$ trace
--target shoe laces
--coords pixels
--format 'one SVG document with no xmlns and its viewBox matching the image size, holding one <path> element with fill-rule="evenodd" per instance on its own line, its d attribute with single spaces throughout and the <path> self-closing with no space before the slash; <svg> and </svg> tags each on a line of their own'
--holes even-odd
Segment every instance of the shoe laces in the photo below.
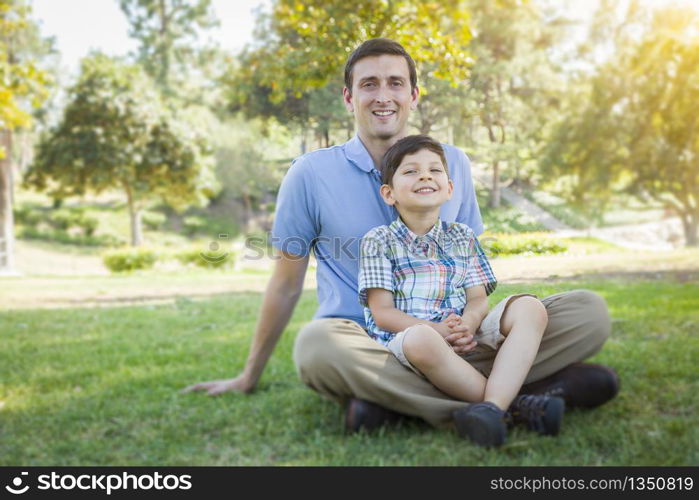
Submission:
<svg viewBox="0 0 699 500">
<path fill-rule="evenodd" d="M 508 411 L 508 417 L 513 423 L 522 422 L 527 422 L 531 429 L 540 430 L 544 428 L 543 416 L 545 415 L 546 407 L 549 401 L 549 397 L 541 395 L 519 395 L 511 405 Z"/>
<path fill-rule="evenodd" d="M 541 394 L 547 396 L 559 397 L 563 397 L 565 393 L 565 391 L 563 387 L 555 387 L 544 392 L 544 393 Z"/>
</svg>

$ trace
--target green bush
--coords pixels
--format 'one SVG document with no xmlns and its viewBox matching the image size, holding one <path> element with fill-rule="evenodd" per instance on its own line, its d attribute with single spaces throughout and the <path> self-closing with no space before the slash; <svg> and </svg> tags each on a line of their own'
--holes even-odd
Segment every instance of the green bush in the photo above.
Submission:
<svg viewBox="0 0 699 500">
<path fill-rule="evenodd" d="M 156 231 L 160 229 L 166 221 L 167 217 L 163 214 L 159 212 L 149 212 L 147 211 L 142 214 L 142 221 L 145 226 L 150 230 Z"/>
<path fill-rule="evenodd" d="M 26 237 L 38 239 L 48 239 L 72 243 L 78 242 L 66 240 L 80 240 L 80 236 L 69 235 L 69 230 L 73 228 L 79 229 L 83 236 L 89 239 L 94 235 L 99 225 L 98 218 L 86 215 L 83 208 L 63 208 L 52 210 L 48 210 L 26 205 L 15 209 L 15 222 L 20 226 L 27 226 L 25 233 Z M 97 242 L 92 244 L 102 244 Z"/>
<path fill-rule="evenodd" d="M 82 232 L 84 236 L 89 237 L 93 236 L 99 224 L 98 218 L 86 215 L 83 209 L 79 208 L 61 208 L 50 213 L 47 220 L 48 224 L 53 228 L 60 232 L 66 232 L 73 228 L 77 228 Z"/>
<path fill-rule="evenodd" d="M 157 255 L 155 251 L 145 248 L 126 248 L 105 252 L 103 255 L 103 263 L 111 272 L 127 272 L 136 270 L 151 269 L 157 260 Z"/>
<path fill-rule="evenodd" d="M 99 222 L 97 218 L 89 216 L 83 214 L 75 221 L 75 225 L 81 228 L 85 236 L 89 237 L 93 236 L 99 224 Z"/>
<path fill-rule="evenodd" d="M 558 240 L 552 238 L 546 233 L 530 233 L 514 234 L 492 233 L 486 233 L 479 239 L 484 250 L 489 257 L 505 256 L 512 255 L 539 255 L 556 254 L 565 252 L 568 248 L 566 244 Z"/>
<path fill-rule="evenodd" d="M 114 246 L 124 244 L 123 240 L 111 234 L 102 234 L 97 236 L 91 235 L 77 235 L 71 234 L 64 230 L 53 229 L 45 227 L 41 228 L 26 226 L 17 226 L 16 233 L 17 238 L 58 242 L 58 243 L 88 246 Z"/>
<path fill-rule="evenodd" d="M 50 214 L 48 220 L 50 225 L 56 229 L 65 231 L 73 226 L 78 224 L 78 222 L 82 216 L 81 212 L 76 212 L 69 209 L 62 208 L 54 211 Z"/>
<path fill-rule="evenodd" d="M 24 205 L 14 209 L 14 219 L 17 224 L 32 226 L 38 226 L 40 222 L 46 218 L 45 212 L 39 209 L 29 206 Z"/>
<path fill-rule="evenodd" d="M 529 216 L 516 209 L 509 207 L 502 207 L 495 209 L 484 207 L 481 211 L 484 226 L 489 232 L 498 233 L 515 233 L 537 231 L 545 230 L 545 227 Z"/>
<path fill-rule="evenodd" d="M 175 253 L 175 258 L 181 263 L 185 265 L 194 265 L 207 268 L 217 268 L 232 265 L 235 260 L 235 254 L 229 249 L 219 247 L 212 244 L 208 249 L 196 246 L 183 249 Z"/>
<path fill-rule="evenodd" d="M 490 194 L 489 190 L 481 185 L 476 185 L 476 194 L 484 226 L 487 231 L 493 233 L 514 233 L 544 231 L 545 227 L 525 213 L 507 204 L 504 204 L 498 208 L 492 208 L 489 206 Z"/>
<path fill-rule="evenodd" d="M 528 199 L 550 213 L 551 215 L 565 224 L 575 229 L 584 229 L 592 226 L 592 221 L 582 213 L 575 207 L 567 202 L 562 198 L 549 192 L 537 191 L 524 191 L 522 194 Z"/>
<path fill-rule="evenodd" d="M 204 218 L 197 216 L 189 216 L 184 218 L 183 223 L 185 231 L 187 235 L 192 236 L 199 232 L 202 232 L 207 226 L 207 222 Z"/>
</svg>

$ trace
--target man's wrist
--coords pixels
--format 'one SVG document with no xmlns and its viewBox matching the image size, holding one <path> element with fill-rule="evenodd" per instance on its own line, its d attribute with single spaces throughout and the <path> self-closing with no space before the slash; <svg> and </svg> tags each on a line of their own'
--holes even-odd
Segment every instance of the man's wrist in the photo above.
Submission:
<svg viewBox="0 0 699 500">
<path fill-rule="evenodd" d="M 252 391 L 256 385 L 257 379 L 255 376 L 246 369 L 239 375 L 239 382 L 242 387 L 247 391 Z"/>
</svg>

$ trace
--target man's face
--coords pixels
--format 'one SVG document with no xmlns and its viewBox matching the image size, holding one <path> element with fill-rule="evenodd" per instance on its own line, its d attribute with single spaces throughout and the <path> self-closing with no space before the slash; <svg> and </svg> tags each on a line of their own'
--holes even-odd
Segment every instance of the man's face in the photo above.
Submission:
<svg viewBox="0 0 699 500">
<path fill-rule="evenodd" d="M 418 100 L 418 88 L 411 91 L 408 64 L 404 57 L 392 55 L 382 55 L 363 58 L 354 65 L 351 94 L 346 87 L 343 92 L 345 104 L 348 110 L 354 114 L 360 137 L 366 140 L 377 140 L 386 141 L 401 138 L 406 135 L 407 123 L 410 112 L 416 108 Z"/>
</svg>

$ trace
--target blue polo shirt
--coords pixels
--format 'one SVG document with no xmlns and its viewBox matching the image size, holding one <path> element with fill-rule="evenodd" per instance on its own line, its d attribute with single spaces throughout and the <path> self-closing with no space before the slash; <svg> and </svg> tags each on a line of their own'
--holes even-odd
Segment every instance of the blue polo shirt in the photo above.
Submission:
<svg viewBox="0 0 699 500">
<path fill-rule="evenodd" d="M 306 154 L 296 159 L 292 164 L 283 181 L 278 195 L 275 218 L 270 242 L 278 249 L 294 255 L 306 256 L 313 251 L 317 261 L 317 293 L 319 306 L 314 318 L 335 317 L 346 318 L 365 326 L 364 311 L 358 300 L 359 248 L 361 238 L 374 227 L 391 224 L 398 216 L 395 209 L 384 202 L 379 193 L 381 182 L 380 175 L 360 138 L 356 136 L 346 143 Z M 477 236 L 484 231 L 472 181 L 469 160 L 461 150 L 453 146 L 443 145 L 454 190 L 452 198 L 441 207 L 440 218 L 448 223 L 453 221 L 469 225 Z"/>
</svg>

